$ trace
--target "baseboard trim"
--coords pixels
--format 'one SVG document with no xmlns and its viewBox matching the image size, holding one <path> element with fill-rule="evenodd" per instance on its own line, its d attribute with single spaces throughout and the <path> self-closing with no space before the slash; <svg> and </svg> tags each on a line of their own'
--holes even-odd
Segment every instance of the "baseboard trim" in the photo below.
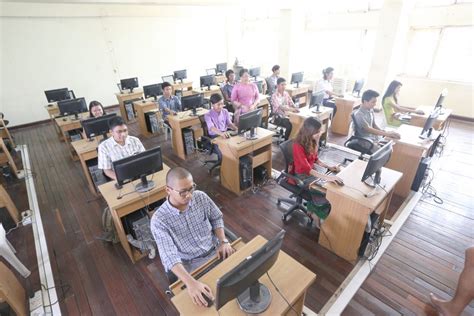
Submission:
<svg viewBox="0 0 474 316">
<path fill-rule="evenodd" d="M 450 118 L 461 121 L 470 122 L 474 122 L 474 117 L 468 117 L 456 115 L 451 114 Z"/>
</svg>

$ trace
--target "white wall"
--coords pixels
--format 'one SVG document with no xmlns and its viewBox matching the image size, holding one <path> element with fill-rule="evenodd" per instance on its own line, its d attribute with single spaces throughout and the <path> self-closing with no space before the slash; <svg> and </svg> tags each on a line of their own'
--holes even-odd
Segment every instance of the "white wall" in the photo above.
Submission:
<svg viewBox="0 0 474 316">
<path fill-rule="evenodd" d="M 235 19 L 229 24 L 223 17 L 223 8 L 155 6 L 51 4 L 3 4 L 1 22 L 1 81 L 0 98 L 1 110 L 14 126 L 48 118 L 44 105 L 46 101 L 43 90 L 65 87 L 73 89 L 77 97 L 84 96 L 87 102 L 98 99 L 105 105 L 117 104 L 114 93 L 118 91 L 116 84 L 120 79 L 137 76 L 141 85 L 161 82 L 161 76 L 171 74 L 173 70 L 187 69 L 189 78 L 199 85 L 199 76 L 205 74 L 205 69 L 213 67 L 219 62 L 233 62 L 227 58 L 228 44 L 225 34 L 237 25 Z"/>
</svg>

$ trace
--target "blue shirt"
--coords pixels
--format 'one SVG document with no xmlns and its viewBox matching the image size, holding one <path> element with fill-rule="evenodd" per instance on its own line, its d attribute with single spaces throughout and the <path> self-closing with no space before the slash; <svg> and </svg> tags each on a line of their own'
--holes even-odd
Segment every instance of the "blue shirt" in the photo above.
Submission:
<svg viewBox="0 0 474 316">
<path fill-rule="evenodd" d="M 175 112 L 179 112 L 182 111 L 180 99 L 176 96 L 172 96 L 168 99 L 167 99 L 163 96 L 161 97 L 160 97 L 158 101 L 159 105 L 159 108 L 162 113 L 163 119 L 167 119 L 168 113 L 166 113 L 165 108 Z"/>
<path fill-rule="evenodd" d="M 226 96 L 228 100 L 230 100 L 232 92 L 233 86 L 234 88 L 235 83 L 233 84 L 231 84 L 227 82 L 222 88 L 223 92 Z"/>
</svg>

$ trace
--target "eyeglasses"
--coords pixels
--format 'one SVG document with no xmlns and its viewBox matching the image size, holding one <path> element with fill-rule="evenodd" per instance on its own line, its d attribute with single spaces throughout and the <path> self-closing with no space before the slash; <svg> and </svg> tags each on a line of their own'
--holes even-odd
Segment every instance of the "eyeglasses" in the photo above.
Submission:
<svg viewBox="0 0 474 316">
<path fill-rule="evenodd" d="M 179 191 L 169 186 L 167 187 L 176 192 L 183 198 L 187 197 L 188 194 L 192 194 L 195 190 L 197 185 L 194 182 L 192 186 L 192 187 L 188 189 L 180 190 Z"/>
</svg>

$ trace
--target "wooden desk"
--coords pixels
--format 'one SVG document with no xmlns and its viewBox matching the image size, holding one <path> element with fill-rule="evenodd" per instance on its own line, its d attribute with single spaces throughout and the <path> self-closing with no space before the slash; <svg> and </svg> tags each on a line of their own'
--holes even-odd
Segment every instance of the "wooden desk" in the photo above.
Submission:
<svg viewBox="0 0 474 316">
<path fill-rule="evenodd" d="M 143 93 L 142 89 L 141 89 L 136 88 L 132 93 L 128 92 L 116 93 L 115 94 L 119 103 L 120 112 L 123 119 L 127 122 L 131 121 L 132 119 L 129 120 L 126 109 L 125 108 L 125 101 L 133 100 L 134 99 L 143 98 Z"/>
<path fill-rule="evenodd" d="M 284 252 L 280 251 L 278 258 L 273 266 L 268 272 L 274 282 L 278 287 L 282 295 L 287 299 L 300 316 L 304 306 L 305 297 L 307 289 L 315 282 L 316 275 L 294 259 Z M 236 266 L 248 256 L 265 244 L 266 240 L 261 236 L 257 236 L 246 244 L 232 255 L 199 279 L 202 282 L 208 285 L 214 294 L 216 293 L 216 283 L 219 278 Z M 180 315 L 218 315 L 214 306 L 209 308 L 205 307 L 199 307 L 195 306 L 186 291 L 182 291 L 171 299 L 173 304 L 177 308 Z M 272 295 L 272 300 L 269 307 L 262 315 L 295 315 L 295 313 L 282 298 L 265 274 L 258 280 L 263 284 L 267 286 Z M 239 308 L 236 300 L 232 300 L 222 307 L 219 311 L 220 315 L 246 315 Z"/>
<path fill-rule="evenodd" d="M 216 93 L 222 96 L 223 97 L 220 87 L 216 85 L 214 85 L 210 86 L 210 90 L 206 89 L 208 88 L 197 88 L 193 89 L 193 92 L 196 93 L 202 94 L 204 98 L 210 98 L 211 95 L 215 93 Z"/>
<path fill-rule="evenodd" d="M 147 177 L 148 180 L 153 179 L 155 186 L 153 189 L 145 193 L 140 193 L 134 192 L 134 188 L 137 183 L 140 183 L 140 180 L 125 184 L 121 190 L 116 189 L 115 186 L 116 181 L 111 181 L 99 186 L 99 190 L 109 207 L 112 215 L 115 227 L 121 243 L 125 251 L 133 263 L 134 263 L 147 254 L 141 252 L 134 248 L 132 248 L 127 239 L 121 220 L 121 218 L 152 203 L 156 202 L 166 197 L 166 175 L 170 168 L 165 164 L 163 164 L 163 170 L 157 172 L 152 175 Z M 116 199 L 119 194 L 123 195 L 121 199 Z M 132 192 L 134 193 L 127 194 L 127 193 Z"/>
<path fill-rule="evenodd" d="M 162 116 L 159 110 L 158 105 L 154 100 L 145 100 L 141 101 L 137 101 L 133 103 L 135 108 L 139 127 L 140 131 L 140 134 L 146 136 L 144 137 L 149 137 L 153 136 L 153 133 L 149 132 L 147 127 L 145 115 L 146 112 L 154 111 L 157 118 L 158 122 L 162 122 Z M 162 125 L 160 123 L 160 128 Z"/>
<path fill-rule="evenodd" d="M 335 98 L 336 114 L 333 118 L 331 124 L 331 128 L 332 132 L 337 134 L 344 135 L 348 135 L 351 121 L 351 114 L 353 110 L 356 106 L 361 104 L 361 98 L 356 98 L 350 95 L 347 95 L 342 98 L 337 97 Z"/>
<path fill-rule="evenodd" d="M 83 112 L 78 115 L 78 119 L 75 119 L 73 115 L 71 116 L 67 116 L 54 119 L 61 132 L 62 139 L 66 142 L 69 148 L 70 153 L 73 160 L 77 160 L 77 157 L 73 148 L 71 145 L 71 140 L 67 133 L 69 131 L 77 129 L 82 129 L 81 121 L 85 119 L 89 118 L 89 112 Z"/>
<path fill-rule="evenodd" d="M 270 113 L 270 109 L 269 108 L 270 104 L 268 100 L 268 96 L 264 94 L 259 94 L 260 102 L 257 108 L 261 108 L 262 110 L 262 121 L 266 129 L 267 127 L 268 129 L 268 122 Z"/>
<path fill-rule="evenodd" d="M 329 118 L 332 112 L 332 109 L 320 105 L 320 112 L 316 113 L 312 111 L 315 107 L 310 109 L 307 105 L 306 107 L 300 108 L 298 113 L 290 112 L 288 113 L 289 119 L 292 125 L 292 131 L 290 135 L 290 139 L 294 139 L 299 131 L 303 125 L 305 119 L 309 117 L 315 117 L 322 121 L 322 130 L 323 132 L 321 136 L 322 141 L 327 141 L 327 129 L 328 131 Z"/>
<path fill-rule="evenodd" d="M 60 140 L 63 141 L 60 129 L 59 128 L 55 122 L 55 118 L 60 115 L 60 111 L 58 107 L 57 102 L 54 102 L 47 105 L 43 107 L 46 109 L 56 131 Z"/>
<path fill-rule="evenodd" d="M 422 128 L 409 125 L 403 124 L 396 130 L 401 136 L 400 140 L 394 140 L 393 152 L 389 161 L 386 166 L 388 168 L 399 171 L 404 174 L 402 178 L 395 188 L 395 194 L 405 198 L 409 195 L 413 181 L 415 177 L 420 161 L 426 154 L 431 147 L 435 138 L 439 135 L 439 132 L 433 132 L 431 136 L 433 139 L 429 139 L 423 140 L 418 137 L 421 132 Z"/>
<path fill-rule="evenodd" d="M 292 98 L 299 99 L 299 107 L 303 107 L 307 105 L 308 103 L 308 93 L 310 86 L 305 84 L 301 84 L 297 87 L 292 85 L 288 85 L 286 89 L 286 90 Z"/>
<path fill-rule="evenodd" d="M 355 160 L 347 167 L 341 171 L 338 175 L 345 183 L 343 187 L 330 183 L 326 183 L 325 187 L 326 191 L 326 199 L 331 203 L 331 212 L 322 225 L 319 237 L 319 244 L 348 261 L 355 264 L 358 257 L 358 252 L 370 213 L 375 212 L 380 215 L 379 220 L 382 223 L 390 203 L 394 188 L 397 183 L 402 177 L 402 173 L 386 168 L 382 168 L 381 181 L 381 186 L 385 185 L 385 191 L 381 190 L 378 194 L 369 198 L 364 197 L 362 192 L 367 193 L 373 189 L 360 181 L 366 168 L 367 162 L 360 160 Z"/>
<path fill-rule="evenodd" d="M 191 81 L 186 81 L 186 80 L 181 83 L 181 82 L 172 83 L 172 94 L 174 95 L 176 91 L 177 90 L 178 90 L 182 91 L 183 95 L 183 96 L 190 95 L 188 91 L 192 91 L 192 86 L 193 82 Z"/>
<path fill-rule="evenodd" d="M 272 136 L 276 133 L 262 128 L 257 128 L 257 140 L 247 140 L 242 136 L 235 136 L 228 139 L 220 137 L 215 138 L 214 141 L 219 147 L 219 149 L 222 153 L 222 162 L 220 170 L 220 176 L 221 184 L 226 188 L 238 195 L 242 194 L 245 191 L 240 189 L 240 171 L 239 158 L 251 153 L 253 154 L 252 161 L 252 167 L 255 168 L 261 165 L 265 166 L 268 175 L 271 175 L 272 167 L 272 150 L 271 146 L 272 142 Z"/>
<path fill-rule="evenodd" d="M 72 146 L 78 156 L 85 176 L 87 181 L 90 192 L 96 196 L 98 195 L 93 181 L 87 164 L 88 161 L 98 158 L 98 152 L 97 150 L 100 140 L 102 140 L 102 136 L 96 136 L 91 142 L 86 139 L 82 139 L 71 143 Z"/>
<path fill-rule="evenodd" d="M 0 302 L 5 302 L 9 305 L 16 315 L 21 316 L 25 316 L 29 314 L 27 307 L 27 299 L 26 292 L 22 285 L 18 280 L 14 273 L 2 262 L 0 262 Z"/>
<path fill-rule="evenodd" d="M 215 83 L 218 85 L 222 83 L 225 83 L 226 79 L 225 75 L 216 75 L 215 78 Z"/>
<path fill-rule="evenodd" d="M 417 110 L 421 110 L 425 113 L 423 115 L 419 115 L 414 113 L 411 113 L 411 118 L 408 124 L 411 125 L 420 127 L 424 127 L 424 125 L 427 119 L 435 107 L 431 106 L 421 106 L 417 108 Z M 442 113 L 444 114 L 440 114 L 436 120 L 433 126 L 434 130 L 439 130 L 443 129 L 445 124 L 449 117 L 452 113 L 452 109 L 447 109 L 443 108 Z"/>
<path fill-rule="evenodd" d="M 168 121 L 172 129 L 172 145 L 174 154 L 185 161 L 186 158 L 185 150 L 184 146 L 182 128 L 189 128 L 193 129 L 194 135 L 195 140 L 202 136 L 203 132 L 201 122 L 199 116 L 206 114 L 209 110 L 201 108 L 198 108 L 197 111 L 198 116 L 191 116 L 192 111 L 186 111 L 177 113 L 177 115 L 168 115 Z"/>
</svg>

